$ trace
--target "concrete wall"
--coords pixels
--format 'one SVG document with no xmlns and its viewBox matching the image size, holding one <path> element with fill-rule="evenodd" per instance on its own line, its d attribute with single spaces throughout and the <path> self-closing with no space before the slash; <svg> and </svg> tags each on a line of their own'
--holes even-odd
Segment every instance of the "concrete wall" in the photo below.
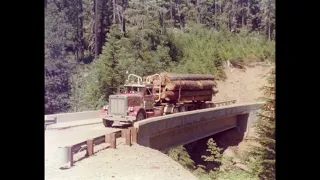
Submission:
<svg viewBox="0 0 320 180">
<path fill-rule="evenodd" d="M 254 115 L 250 115 L 250 112 L 258 109 L 263 103 L 263 102 L 239 104 L 224 107 L 212 108 L 175 114 L 152 118 L 140 122 L 136 122 L 134 126 L 137 130 L 137 142 L 138 144 L 158 149 L 165 149 L 174 146 L 184 144 L 227 130 L 238 126 L 240 131 L 246 131 L 251 124 L 250 120 L 254 120 Z"/>
<path fill-rule="evenodd" d="M 245 132 L 244 136 L 252 136 L 254 132 L 252 132 L 252 128 L 249 128 L 253 126 L 255 121 L 257 118 L 257 116 L 258 110 L 252 110 L 249 114 L 245 114 L 239 115 L 237 117 L 237 123 L 238 131 L 241 132 Z"/>
<path fill-rule="evenodd" d="M 181 145 L 187 144 L 198 140 L 212 135 L 232 128 L 237 127 L 237 118 L 236 116 L 233 116 L 229 117 L 200 122 L 195 124 L 188 125 L 181 127 L 176 128 L 163 132 L 154 136 L 150 137 L 149 141 L 150 143 L 150 147 L 154 149 L 163 150 L 176 146 Z"/>
<path fill-rule="evenodd" d="M 65 113 L 57 114 L 45 115 L 45 121 L 47 120 L 54 119 L 56 116 L 57 120 L 57 123 L 67 122 L 81 120 L 93 119 L 100 118 L 100 110 L 96 110 L 98 111 L 88 111 L 72 113 Z"/>
</svg>

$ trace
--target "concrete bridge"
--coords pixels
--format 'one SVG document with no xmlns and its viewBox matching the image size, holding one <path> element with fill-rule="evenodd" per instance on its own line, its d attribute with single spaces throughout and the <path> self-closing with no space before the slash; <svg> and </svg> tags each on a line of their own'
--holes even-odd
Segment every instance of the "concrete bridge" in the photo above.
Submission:
<svg viewBox="0 0 320 180">
<path fill-rule="evenodd" d="M 225 106 L 199 110 L 184 112 L 163 116 L 151 118 L 138 122 L 134 123 L 134 127 L 132 129 L 132 140 L 138 144 L 144 146 L 159 150 L 164 150 L 175 146 L 187 144 L 198 140 L 233 128 L 237 128 L 239 132 L 245 133 L 245 136 L 250 134 L 250 127 L 252 126 L 252 122 L 256 119 L 256 112 L 264 102 L 254 102 L 250 103 L 236 104 Z M 70 113 L 47 115 L 46 118 L 46 122 L 50 119 L 55 119 L 56 125 L 72 123 L 76 123 L 80 121 L 88 121 L 87 124 L 94 123 L 101 123 L 99 111 L 85 111 L 87 112 Z M 106 132 L 110 132 L 113 128 L 105 128 Z"/>
<path fill-rule="evenodd" d="M 132 178 L 132 174 L 137 174 L 141 173 L 141 169 L 145 169 L 148 173 L 144 174 L 142 179 L 165 179 L 162 177 L 168 177 L 171 179 L 193 179 L 192 174 L 185 170 L 180 170 L 180 176 L 175 168 L 179 168 L 179 165 L 171 159 L 158 151 L 150 149 L 148 147 L 159 150 L 165 150 L 175 146 L 187 144 L 218 133 L 234 128 L 241 132 L 246 132 L 241 134 L 250 135 L 250 128 L 256 118 L 256 112 L 264 102 L 254 102 L 256 103 L 237 104 L 214 108 L 185 112 L 148 119 L 135 123 L 134 127 L 130 128 L 132 136 L 128 134 L 129 130 L 104 127 L 99 116 L 99 111 L 91 111 L 76 113 L 70 113 L 50 115 L 46 116 L 46 122 L 54 119 L 55 123 L 48 126 L 60 126 L 62 130 L 47 130 L 45 133 L 46 139 L 45 144 L 46 163 L 45 167 L 46 179 L 54 178 L 67 179 L 77 174 L 90 179 L 97 174 L 102 173 L 101 167 L 104 167 L 103 173 L 111 174 L 115 174 Z M 72 171 L 62 171 L 58 169 L 62 164 L 76 162 L 77 164 Z M 69 126 L 73 123 L 77 123 L 85 120 L 85 123 L 99 123 L 99 124 L 77 127 L 68 129 L 62 129 Z M 158 176 L 160 171 L 149 164 L 144 162 L 157 162 L 161 170 L 163 176 Z M 131 173 L 122 174 L 124 165 L 133 168 Z M 131 147 L 127 146 L 131 139 L 136 143 Z M 84 162 L 79 160 L 88 155 L 90 158 Z M 111 141 L 110 135 L 118 135 Z M 181 178 L 183 174 L 189 174 L 189 177 Z M 105 148 L 109 148 L 97 154 L 95 154 Z M 175 173 L 169 173 L 173 168 Z M 66 153 L 65 149 L 72 150 Z M 81 144 L 81 152 L 79 149 L 79 144 Z M 138 161 L 131 161 L 134 159 L 138 159 Z M 115 150 L 115 142 L 117 146 Z"/>
<path fill-rule="evenodd" d="M 185 112 L 153 118 L 148 119 L 134 124 L 133 141 L 140 145 L 150 147 L 159 150 L 165 150 L 177 146 L 187 144 L 212 135 L 234 128 L 237 128 L 239 132 L 244 132 L 245 136 L 250 135 L 250 128 L 256 118 L 256 112 L 264 102 L 256 102 L 254 103 L 236 104 L 228 106 Z"/>
</svg>

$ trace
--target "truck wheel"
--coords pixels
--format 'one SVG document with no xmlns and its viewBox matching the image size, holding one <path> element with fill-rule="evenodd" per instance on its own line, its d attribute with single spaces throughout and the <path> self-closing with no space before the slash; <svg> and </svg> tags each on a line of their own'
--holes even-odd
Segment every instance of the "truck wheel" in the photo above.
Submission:
<svg viewBox="0 0 320 180">
<path fill-rule="evenodd" d="M 173 114 L 178 113 L 180 112 L 178 107 L 175 107 L 173 110 Z"/>
<path fill-rule="evenodd" d="M 113 122 L 105 119 L 103 119 L 103 123 L 105 127 L 112 127 Z"/>
<path fill-rule="evenodd" d="M 144 114 L 140 111 L 140 113 L 139 111 L 136 117 L 136 121 L 139 121 L 145 119 L 145 118 Z"/>
<path fill-rule="evenodd" d="M 179 112 L 186 112 L 187 111 L 185 106 L 180 106 L 179 108 Z"/>
</svg>

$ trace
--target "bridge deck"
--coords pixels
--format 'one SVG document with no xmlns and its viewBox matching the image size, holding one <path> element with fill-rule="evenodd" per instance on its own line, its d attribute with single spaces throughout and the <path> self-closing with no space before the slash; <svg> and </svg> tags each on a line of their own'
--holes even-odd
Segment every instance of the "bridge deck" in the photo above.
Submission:
<svg viewBox="0 0 320 180">
<path fill-rule="evenodd" d="M 98 145 L 96 148 L 99 152 L 89 158 L 78 161 L 77 157 L 75 158 L 75 162 L 72 168 L 65 170 L 60 170 L 57 156 L 58 154 L 58 147 L 64 144 L 77 141 L 81 138 L 84 139 L 88 137 L 97 135 L 97 133 L 101 133 L 114 131 L 118 129 L 105 128 L 102 124 L 93 125 L 62 130 L 49 130 L 45 132 L 46 140 L 45 154 L 46 158 L 45 165 L 45 180 L 52 180 L 57 179 L 61 180 L 72 179 L 76 180 L 83 179 L 98 180 L 102 179 L 125 180 L 133 180 L 137 179 L 142 180 L 173 180 L 171 179 L 180 180 L 194 180 L 198 179 L 179 164 L 160 152 L 152 149 L 135 144 L 131 147 L 124 145 L 124 139 L 120 138 L 117 141 L 117 149 L 106 148 L 106 144 Z M 102 151 L 99 150 L 105 149 Z"/>
</svg>

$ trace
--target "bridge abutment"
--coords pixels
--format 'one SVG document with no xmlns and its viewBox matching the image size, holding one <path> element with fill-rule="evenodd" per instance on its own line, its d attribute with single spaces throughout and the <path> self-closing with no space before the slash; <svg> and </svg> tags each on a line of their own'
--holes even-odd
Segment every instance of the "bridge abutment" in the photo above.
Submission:
<svg viewBox="0 0 320 180">
<path fill-rule="evenodd" d="M 256 120 L 257 116 L 256 117 L 257 111 L 252 111 L 249 113 L 238 115 L 237 116 L 237 128 L 238 132 L 243 132 L 245 137 L 252 136 L 253 134 L 251 133 L 253 133 L 251 129 L 253 125 L 253 122 Z"/>
</svg>

